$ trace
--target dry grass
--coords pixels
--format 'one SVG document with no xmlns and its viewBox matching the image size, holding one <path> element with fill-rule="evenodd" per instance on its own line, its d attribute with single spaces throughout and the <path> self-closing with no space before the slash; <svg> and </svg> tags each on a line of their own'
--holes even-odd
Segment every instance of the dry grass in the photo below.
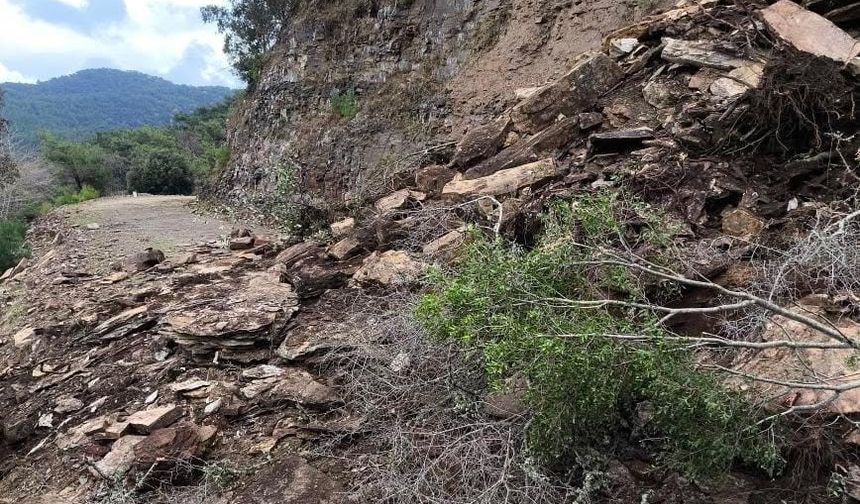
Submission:
<svg viewBox="0 0 860 504">
<path fill-rule="evenodd" d="M 482 412 L 481 404 L 485 389 L 483 368 L 475 356 L 467 355 L 453 346 L 433 342 L 416 326 L 406 308 L 414 302 L 411 295 L 402 293 L 388 300 L 399 310 L 375 314 L 386 343 L 357 349 L 351 353 L 332 356 L 327 363 L 342 372 L 342 395 L 349 399 L 344 409 L 367 420 L 362 429 L 366 434 L 358 448 L 362 453 L 373 452 L 361 462 L 365 465 L 353 485 L 351 496 L 360 502 L 415 503 L 517 503 L 570 502 L 580 491 L 543 473 L 533 464 L 524 447 L 524 434 L 529 418 L 521 417 L 504 420 L 490 418 Z M 344 437 L 334 436 L 313 448 L 316 456 L 341 456 Z M 392 363 L 409 362 L 402 370 Z"/>
</svg>

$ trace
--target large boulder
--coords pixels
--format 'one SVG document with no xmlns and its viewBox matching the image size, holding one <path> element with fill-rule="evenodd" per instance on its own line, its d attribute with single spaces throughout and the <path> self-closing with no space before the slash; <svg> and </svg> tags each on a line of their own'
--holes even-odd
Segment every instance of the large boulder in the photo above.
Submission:
<svg viewBox="0 0 860 504">
<path fill-rule="evenodd" d="M 505 116 L 490 123 L 480 126 L 469 131 L 458 144 L 451 164 L 456 167 L 464 167 L 495 154 L 503 145 L 511 124 L 510 117 Z"/>
<path fill-rule="evenodd" d="M 478 196 L 493 196 L 512 193 L 521 188 L 542 182 L 559 175 L 564 171 L 552 157 L 513 168 L 501 170 L 491 175 L 471 180 L 455 180 L 445 185 L 441 196 L 456 198 Z"/>
<path fill-rule="evenodd" d="M 797 49 L 815 56 L 824 57 L 842 63 L 847 63 L 860 54 L 860 44 L 850 35 L 825 18 L 804 8 L 789 0 L 781 0 L 760 11 L 760 15 L 770 30 L 782 40 Z"/>
<path fill-rule="evenodd" d="M 413 259 L 405 251 L 387 251 L 381 254 L 375 252 L 364 260 L 363 264 L 353 277 L 356 282 L 363 284 L 373 284 L 387 286 L 409 283 L 417 279 L 426 269 L 427 265 Z"/>
<path fill-rule="evenodd" d="M 609 90 L 624 77 L 624 72 L 613 59 L 602 53 L 597 53 L 587 57 L 566 74 L 558 80 L 537 90 L 528 98 L 513 108 L 511 114 L 514 126 L 520 132 L 533 133 L 539 131 L 556 120 L 559 115 L 572 116 L 593 107 L 601 95 Z"/>
</svg>

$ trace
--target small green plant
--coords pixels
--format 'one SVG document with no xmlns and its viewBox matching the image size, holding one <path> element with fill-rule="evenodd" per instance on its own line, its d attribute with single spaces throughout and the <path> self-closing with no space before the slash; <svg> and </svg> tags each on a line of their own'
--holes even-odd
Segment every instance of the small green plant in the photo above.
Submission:
<svg viewBox="0 0 860 504">
<path fill-rule="evenodd" d="M 573 305 L 564 300 L 624 299 L 648 304 L 648 287 L 634 272 L 615 266 L 603 266 L 591 259 L 599 248 L 623 245 L 636 249 L 652 249 L 655 262 L 671 240 L 668 217 L 642 204 L 606 192 L 553 206 L 543 219 L 543 234 L 530 251 L 473 232 L 456 272 L 434 271 L 429 278 L 432 290 L 417 303 L 416 316 L 432 334 L 481 351 L 490 388 L 500 388 L 511 376 L 525 376 L 529 382 L 528 400 L 534 415 L 528 433 L 529 448 L 546 464 L 567 468 L 583 448 L 605 446 L 606 440 L 625 433 L 660 454 L 665 463 L 693 477 L 719 476 L 738 458 L 772 472 L 782 463 L 769 424 L 758 425 L 759 412 L 741 393 L 724 388 L 718 377 L 698 369 L 691 355 L 666 340 L 656 313 L 642 308 Z M 630 334 L 652 336 L 657 344 L 631 345 L 611 337 Z M 636 415 L 644 407 L 648 415 Z"/>
<path fill-rule="evenodd" d="M 100 192 L 91 186 L 86 184 L 81 189 L 76 191 L 70 188 L 63 189 L 53 197 L 51 201 L 52 205 L 56 207 L 60 206 L 80 203 L 86 201 L 100 197 Z M 41 207 L 39 213 L 47 213 L 42 210 L 49 209 L 48 207 Z"/>
<path fill-rule="evenodd" d="M 351 90 L 344 93 L 336 93 L 331 96 L 330 101 L 332 108 L 336 114 L 345 119 L 352 119 L 358 114 L 358 102 L 354 91 Z"/>
<path fill-rule="evenodd" d="M 288 160 L 277 161 L 277 171 L 276 188 L 271 194 L 264 197 L 258 202 L 259 206 L 264 207 L 266 212 L 274 217 L 280 227 L 297 236 L 309 236 L 324 228 L 328 218 L 325 213 L 309 194 L 300 190 L 297 180 L 297 166 Z"/>
<path fill-rule="evenodd" d="M 13 266 L 27 253 L 25 246 L 25 238 L 27 226 L 24 222 L 19 220 L 6 219 L 0 221 L 0 273 Z"/>
</svg>

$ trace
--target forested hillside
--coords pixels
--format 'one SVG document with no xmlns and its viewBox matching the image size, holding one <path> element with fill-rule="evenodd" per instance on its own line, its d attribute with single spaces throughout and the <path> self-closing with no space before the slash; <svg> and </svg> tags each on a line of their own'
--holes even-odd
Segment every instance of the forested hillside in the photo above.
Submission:
<svg viewBox="0 0 860 504">
<path fill-rule="evenodd" d="M 8 119 L 15 134 L 28 143 L 36 143 L 39 130 L 48 130 L 65 137 L 80 139 L 104 130 L 168 124 L 176 113 L 188 112 L 220 102 L 235 91 L 225 87 L 198 87 L 174 84 L 164 79 L 140 73 L 108 69 L 90 69 L 35 84 L 2 83 L 6 93 L 5 115 Z"/>
</svg>

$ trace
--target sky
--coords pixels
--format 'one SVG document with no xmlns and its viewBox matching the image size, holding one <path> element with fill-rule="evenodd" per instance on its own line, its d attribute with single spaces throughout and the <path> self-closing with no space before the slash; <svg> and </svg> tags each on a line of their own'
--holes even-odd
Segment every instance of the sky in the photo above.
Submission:
<svg viewBox="0 0 860 504">
<path fill-rule="evenodd" d="M 228 60 L 222 51 L 223 40 L 213 26 L 202 24 L 199 12 L 201 6 L 209 4 L 224 4 L 228 0 L 0 0 L 0 82 L 37 82 L 91 68 L 112 68 L 138 71 L 159 76 L 180 84 L 239 86 L 239 82 L 231 73 Z"/>
</svg>

